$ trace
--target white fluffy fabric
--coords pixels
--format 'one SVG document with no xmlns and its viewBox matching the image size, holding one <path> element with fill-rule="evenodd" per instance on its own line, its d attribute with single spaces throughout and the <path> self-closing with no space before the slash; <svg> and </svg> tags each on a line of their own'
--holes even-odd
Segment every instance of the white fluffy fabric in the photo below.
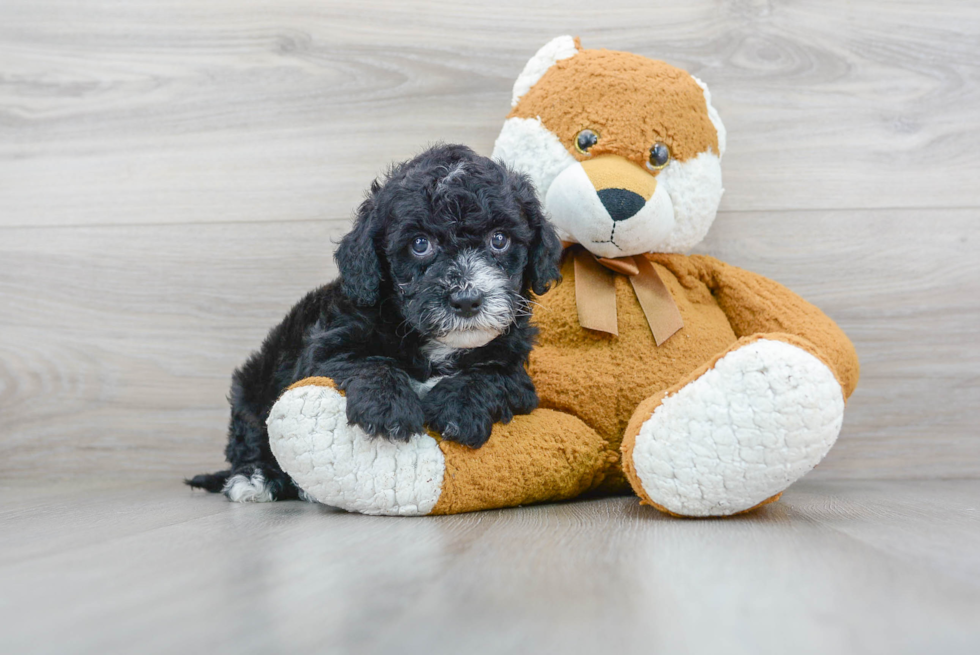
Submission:
<svg viewBox="0 0 980 655">
<path fill-rule="evenodd" d="M 492 158 L 501 162 L 513 169 L 529 176 L 534 184 L 539 197 L 543 203 L 548 190 L 556 177 L 569 167 L 578 163 L 556 136 L 544 127 L 540 119 L 511 118 L 506 120 L 494 146 Z M 569 240 L 569 236 L 560 226 L 556 224 L 560 239 Z"/>
<path fill-rule="evenodd" d="M 560 60 L 570 58 L 578 52 L 573 37 L 565 35 L 557 37 L 540 48 L 537 52 L 527 63 L 515 82 L 513 88 L 511 106 L 516 106 L 522 96 L 528 92 L 541 78 L 550 67 Z"/>
<path fill-rule="evenodd" d="M 604 257 L 614 257 L 661 251 L 662 244 L 668 242 L 676 227 L 675 214 L 670 197 L 664 186 L 658 183 L 654 194 L 635 215 L 623 221 L 613 221 L 580 162 L 567 168 L 556 178 L 547 191 L 544 204 L 551 222 L 595 254 Z"/>
<path fill-rule="evenodd" d="M 227 480 L 222 490 L 228 499 L 234 502 L 248 503 L 253 502 L 270 502 L 274 501 L 267 482 L 262 472 L 254 472 L 250 478 L 243 475 L 234 475 Z"/>
<path fill-rule="evenodd" d="M 782 491 L 813 468 L 833 446 L 842 425 L 844 406 L 843 390 L 828 367 L 807 352 L 784 342 L 762 339 L 737 349 L 719 360 L 713 368 L 663 401 L 641 428 L 631 458 L 649 499 L 673 512 L 688 516 L 726 516 L 750 508 Z"/>
<path fill-rule="evenodd" d="M 670 198 L 675 227 L 662 239 L 658 240 L 653 248 L 629 254 L 644 252 L 685 253 L 703 240 L 715 219 L 723 192 L 720 156 L 708 150 L 684 162 L 673 161 L 657 175 L 658 191 L 662 188 Z"/>
<path fill-rule="evenodd" d="M 361 428 L 348 424 L 346 417 L 346 398 L 332 387 L 304 386 L 285 392 L 273 407 L 267 423 L 272 451 L 282 468 L 306 494 L 324 504 L 363 514 L 415 516 L 428 514 L 439 500 L 445 471 L 444 457 L 435 440 L 424 434 L 413 435 L 408 442 L 395 442 L 368 436 Z"/>
</svg>

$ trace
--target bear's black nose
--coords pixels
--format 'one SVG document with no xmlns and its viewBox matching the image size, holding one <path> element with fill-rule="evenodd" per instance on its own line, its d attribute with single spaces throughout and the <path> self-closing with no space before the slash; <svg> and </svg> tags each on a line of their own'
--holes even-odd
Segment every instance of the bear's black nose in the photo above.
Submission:
<svg viewBox="0 0 980 655">
<path fill-rule="evenodd" d="M 456 291 L 451 294 L 449 303 L 454 312 L 458 315 L 465 318 L 471 317 L 478 313 L 482 305 L 483 295 L 481 292 L 473 290 Z"/>
<path fill-rule="evenodd" d="M 637 193 L 626 189 L 614 188 L 607 188 L 597 192 L 600 199 L 613 221 L 620 221 L 625 220 L 635 215 L 644 206 L 646 202 L 642 196 Z"/>
</svg>

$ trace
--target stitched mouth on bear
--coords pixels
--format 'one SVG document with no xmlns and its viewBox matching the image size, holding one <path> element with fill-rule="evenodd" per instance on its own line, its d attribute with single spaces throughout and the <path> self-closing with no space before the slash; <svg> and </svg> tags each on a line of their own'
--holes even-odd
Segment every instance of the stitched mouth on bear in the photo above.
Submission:
<svg viewBox="0 0 980 655">
<path fill-rule="evenodd" d="M 621 251 L 623 249 L 614 241 L 617 222 L 613 221 L 610 233 L 609 238 L 605 240 L 593 240 L 592 243 L 598 244 L 602 244 L 607 243 L 612 245 Z"/>
</svg>

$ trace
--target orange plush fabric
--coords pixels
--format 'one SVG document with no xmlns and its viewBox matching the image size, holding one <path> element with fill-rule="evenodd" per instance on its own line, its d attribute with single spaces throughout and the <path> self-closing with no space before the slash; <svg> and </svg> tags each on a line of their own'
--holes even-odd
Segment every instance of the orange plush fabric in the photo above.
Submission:
<svg viewBox="0 0 980 655">
<path fill-rule="evenodd" d="M 618 456 L 608 449 L 608 443 L 581 421 L 568 414 L 541 409 L 529 415 L 515 417 L 509 424 L 495 426 L 491 440 L 479 450 L 473 450 L 453 442 L 441 441 L 439 445 L 445 457 L 446 469 L 441 496 L 431 514 L 447 514 L 574 498 L 597 486 Z"/>
<path fill-rule="evenodd" d="M 817 308 L 771 280 L 731 266 L 710 257 L 659 254 L 650 258 L 673 296 L 686 326 L 658 348 L 626 276 L 607 273 L 615 279 L 620 333 L 617 337 L 579 327 L 574 294 L 574 269 L 567 260 L 562 268 L 563 283 L 540 299 L 534 318 L 541 331 L 538 345 L 533 352 L 529 368 L 544 407 L 564 411 L 583 420 L 606 439 L 610 450 L 618 453 L 628 424 L 643 401 L 663 394 L 722 356 L 741 337 L 774 332 L 800 335 L 802 344 L 834 370 L 849 396 L 857 382 L 859 366 L 853 346 L 836 324 Z M 631 489 L 617 458 L 603 475 L 607 481 L 603 489 L 617 493 Z M 657 404 L 646 403 L 651 414 Z"/>
<path fill-rule="evenodd" d="M 595 129 L 601 137 L 592 155 L 617 154 L 644 166 L 650 145 L 658 141 L 666 142 L 674 158 L 684 161 L 709 148 L 719 151 L 717 133 L 703 110 L 704 100 L 701 89 L 688 73 L 664 63 L 633 54 L 600 49 L 580 51 L 574 58 L 558 61 L 520 101 L 508 117 L 537 118 L 564 143 L 572 143 L 576 134 L 584 128 Z M 570 153 L 582 159 L 586 158 L 571 148 Z M 657 93 L 651 94 L 649 89 L 657 89 Z"/>
</svg>

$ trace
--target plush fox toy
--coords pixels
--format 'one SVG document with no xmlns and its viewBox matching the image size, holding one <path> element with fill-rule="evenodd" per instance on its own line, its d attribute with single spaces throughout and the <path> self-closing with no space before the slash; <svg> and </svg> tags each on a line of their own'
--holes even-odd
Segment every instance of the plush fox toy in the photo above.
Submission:
<svg viewBox="0 0 980 655">
<path fill-rule="evenodd" d="M 657 509 L 679 516 L 729 516 L 769 502 L 818 463 L 833 445 L 841 428 L 845 402 L 857 384 L 859 367 L 853 346 L 832 319 L 776 282 L 707 257 L 681 254 L 701 241 L 713 221 L 722 193 L 720 161 L 725 149 L 725 130 L 703 82 L 666 63 L 623 52 L 582 49 L 577 39 L 561 36 L 542 47 L 515 82 L 511 108 L 492 155 L 531 176 L 551 221 L 567 243 L 561 285 L 539 299 L 533 316 L 541 334 L 529 365 L 542 408 L 495 428 L 489 442 L 477 451 L 421 433 L 405 444 L 370 438 L 346 421 L 344 396 L 327 381 L 312 379 L 295 384 L 275 405 L 269 419 L 270 444 L 282 467 L 308 495 L 324 503 L 367 514 L 445 514 L 571 498 L 586 493 L 632 493 Z"/>
</svg>

